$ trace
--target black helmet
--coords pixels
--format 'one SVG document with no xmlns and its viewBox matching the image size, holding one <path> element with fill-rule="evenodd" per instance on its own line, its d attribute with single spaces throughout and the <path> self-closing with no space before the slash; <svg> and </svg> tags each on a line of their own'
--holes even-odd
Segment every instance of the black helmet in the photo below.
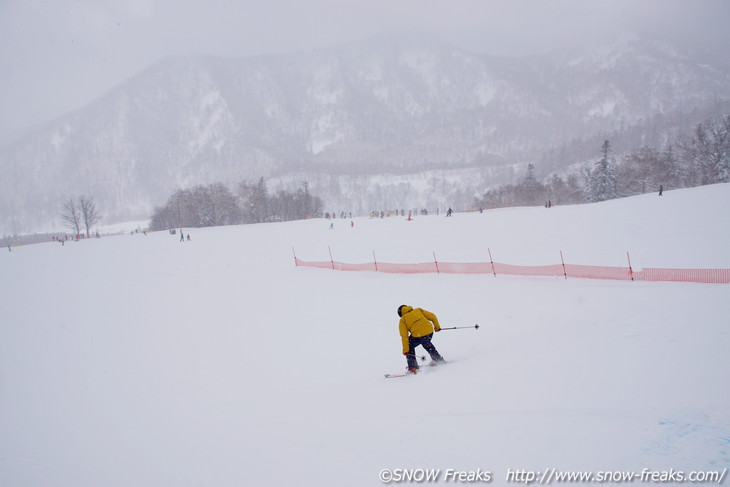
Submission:
<svg viewBox="0 0 730 487">
<path fill-rule="evenodd" d="M 398 316 L 401 317 L 402 317 L 402 308 L 406 307 L 408 305 L 400 305 L 397 310 Z"/>
</svg>

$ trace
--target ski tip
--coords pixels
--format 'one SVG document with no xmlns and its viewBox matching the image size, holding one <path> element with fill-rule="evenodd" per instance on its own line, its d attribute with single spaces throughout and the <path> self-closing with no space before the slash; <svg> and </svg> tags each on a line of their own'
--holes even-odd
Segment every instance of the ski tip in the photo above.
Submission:
<svg viewBox="0 0 730 487">
<path fill-rule="evenodd" d="M 405 374 L 384 374 L 384 377 L 387 378 L 395 378 L 406 377 L 414 375 L 417 375 L 415 374 L 407 373 Z"/>
</svg>

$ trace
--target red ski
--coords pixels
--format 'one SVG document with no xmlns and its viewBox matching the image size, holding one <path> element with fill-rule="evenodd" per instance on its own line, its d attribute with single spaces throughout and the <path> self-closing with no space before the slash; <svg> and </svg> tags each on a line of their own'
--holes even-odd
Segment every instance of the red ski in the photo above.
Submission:
<svg viewBox="0 0 730 487">
<path fill-rule="evenodd" d="M 387 378 L 397 378 L 401 377 L 414 376 L 418 374 L 414 373 L 404 373 L 402 374 L 384 374 L 384 377 Z"/>
</svg>

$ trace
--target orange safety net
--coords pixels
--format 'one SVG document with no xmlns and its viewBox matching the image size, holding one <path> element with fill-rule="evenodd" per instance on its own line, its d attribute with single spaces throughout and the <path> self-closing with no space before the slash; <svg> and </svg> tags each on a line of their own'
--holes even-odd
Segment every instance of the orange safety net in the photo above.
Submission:
<svg viewBox="0 0 730 487">
<path fill-rule="evenodd" d="M 629 267 L 616 267 L 562 264 L 538 266 L 525 266 L 486 262 L 456 263 L 451 262 L 395 263 L 372 262 L 355 264 L 332 261 L 308 262 L 295 257 L 295 265 L 346 271 L 371 271 L 391 273 L 442 273 L 535 276 L 616 280 L 692 282 L 697 283 L 730 283 L 730 269 L 694 269 L 648 268 L 633 270 Z"/>
</svg>

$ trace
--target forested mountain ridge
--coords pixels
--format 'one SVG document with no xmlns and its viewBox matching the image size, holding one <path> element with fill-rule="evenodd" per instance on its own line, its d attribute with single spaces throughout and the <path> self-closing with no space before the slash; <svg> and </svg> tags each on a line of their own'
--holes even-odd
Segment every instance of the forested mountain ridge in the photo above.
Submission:
<svg viewBox="0 0 730 487">
<path fill-rule="evenodd" d="M 220 182 L 232 186 L 266 176 L 271 190 L 299 188 L 307 180 L 312 193 L 322 198 L 326 209 L 360 212 L 397 207 L 467 205 L 482 191 L 522 176 L 528 163 L 534 163 L 538 174 L 564 170 L 581 161 L 598 159 L 602 141 L 610 137 L 616 156 L 644 145 L 663 145 L 707 117 L 719 114 L 730 99 L 730 75 L 723 69 L 699 63 L 667 45 L 628 36 L 604 45 L 529 57 L 499 58 L 476 54 L 427 39 L 373 39 L 307 52 L 234 59 L 194 56 L 168 58 L 148 68 L 93 103 L 42 128 L 0 151 L 0 213 L 4 216 L 0 233 L 23 233 L 57 225 L 62 201 L 79 193 L 93 197 L 109 221 L 147 217 L 176 190 Z"/>
</svg>

